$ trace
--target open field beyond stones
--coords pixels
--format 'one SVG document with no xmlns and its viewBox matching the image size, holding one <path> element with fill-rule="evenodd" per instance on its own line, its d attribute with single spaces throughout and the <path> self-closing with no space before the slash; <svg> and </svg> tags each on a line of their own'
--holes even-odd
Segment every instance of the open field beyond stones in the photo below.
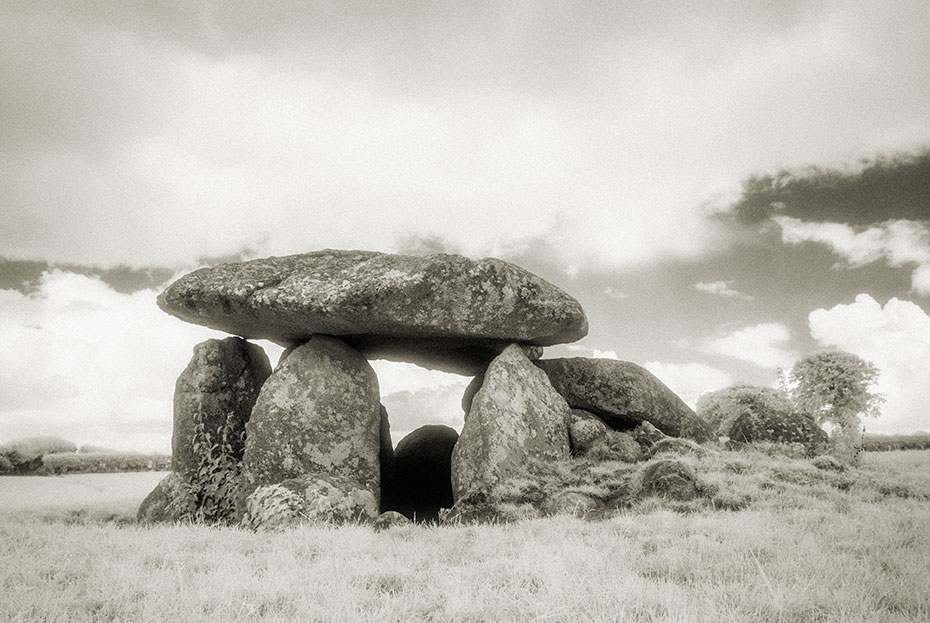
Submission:
<svg viewBox="0 0 930 623">
<path fill-rule="evenodd" d="M 396 621 L 924 621 L 930 619 L 930 451 L 867 453 L 862 468 L 836 474 L 812 471 L 809 461 L 772 457 L 753 452 L 719 453 L 693 464 L 705 480 L 745 506 L 741 511 L 717 510 L 648 500 L 609 520 L 594 522 L 564 516 L 503 525 L 396 528 L 379 534 L 364 526 L 304 527 L 274 534 L 181 525 L 141 528 L 131 522 L 135 506 L 160 477 L 154 473 L 0 478 L 0 621 L 196 621 L 209 620 Z"/>
</svg>

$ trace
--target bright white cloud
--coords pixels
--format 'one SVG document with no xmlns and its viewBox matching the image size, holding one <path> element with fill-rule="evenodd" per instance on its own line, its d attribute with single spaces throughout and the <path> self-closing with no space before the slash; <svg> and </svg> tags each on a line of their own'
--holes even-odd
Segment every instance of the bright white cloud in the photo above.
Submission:
<svg viewBox="0 0 930 623">
<path fill-rule="evenodd" d="M 729 386 L 733 383 L 732 379 L 729 374 L 706 364 L 693 362 L 683 363 L 666 363 L 655 361 L 646 362 L 643 366 L 658 378 L 677 394 L 693 409 L 700 395 L 706 392 L 713 391 Z"/>
<path fill-rule="evenodd" d="M 695 283 L 694 287 L 696 290 L 728 298 L 750 301 L 755 298 L 752 296 L 736 290 L 732 288 L 733 280 L 721 281 Z"/>
<path fill-rule="evenodd" d="M 915 293 L 930 297 L 930 226 L 919 222 L 904 220 L 894 220 L 859 230 L 847 224 L 824 222 L 807 222 L 789 216 L 776 216 L 772 219 L 781 226 L 783 241 L 787 244 L 800 244 L 804 242 L 817 242 L 828 246 L 851 266 L 860 266 L 883 260 L 892 266 L 916 266 L 912 275 L 912 288 Z"/>
<path fill-rule="evenodd" d="M 189 361 L 194 345 L 208 338 L 226 335 L 181 322 L 161 312 L 155 304 L 156 292 L 145 290 L 130 294 L 119 294 L 97 279 L 60 271 L 43 274 L 37 293 L 25 295 L 17 291 L 0 290 L 0 379 L 0 429 L 5 439 L 44 434 L 58 435 L 78 443 L 144 451 L 170 451 L 174 382 Z"/>
<path fill-rule="evenodd" d="M 864 422 L 868 430 L 875 432 L 896 432 L 907 433 L 919 430 L 930 431 L 930 384 L 927 370 L 930 359 L 930 316 L 919 306 L 912 302 L 892 298 L 883 306 L 867 294 L 858 294 L 854 303 L 838 305 L 830 309 L 819 309 L 809 313 L 809 323 L 812 337 L 825 347 L 836 347 L 855 354 L 877 365 L 882 372 L 877 390 L 885 394 L 887 400 L 878 419 Z"/>
<path fill-rule="evenodd" d="M 797 358 L 797 354 L 787 346 L 791 337 L 789 328 L 781 323 L 761 323 L 737 330 L 723 336 L 705 341 L 702 347 L 706 353 L 724 355 L 752 363 L 763 368 L 789 367 Z"/>
</svg>

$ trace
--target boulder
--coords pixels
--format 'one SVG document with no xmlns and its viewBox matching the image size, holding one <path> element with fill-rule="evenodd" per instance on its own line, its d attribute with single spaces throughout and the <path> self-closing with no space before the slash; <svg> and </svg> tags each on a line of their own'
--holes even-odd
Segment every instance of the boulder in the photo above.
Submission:
<svg viewBox="0 0 930 623">
<path fill-rule="evenodd" d="M 643 492 L 648 495 L 654 495 L 676 500 L 685 501 L 692 499 L 700 494 L 697 478 L 693 470 L 684 463 L 674 459 L 659 459 L 647 465 L 643 471 L 642 480 Z"/>
<path fill-rule="evenodd" d="M 346 478 L 371 493 L 377 502 L 379 493 L 382 416 L 380 408 L 378 381 L 372 368 L 360 354 L 334 337 L 315 336 L 289 354 L 263 385 L 246 427 L 247 433 L 243 462 L 243 484 L 240 500 L 260 486 L 278 484 L 289 479 L 310 475 L 328 478 Z"/>
<path fill-rule="evenodd" d="M 349 523 L 372 523 L 379 515 L 377 499 L 370 490 L 359 485 L 354 478 L 342 476 L 323 476 L 306 474 L 299 477 L 288 479 L 278 484 L 259 486 L 247 497 L 241 525 L 256 530 L 271 530 L 283 528 L 306 522 L 338 524 Z"/>
<path fill-rule="evenodd" d="M 395 450 L 393 493 L 390 497 L 393 501 L 392 509 L 418 522 L 438 522 L 439 509 L 453 506 L 453 497 L 451 481 L 451 455 L 460 435 L 453 429 L 442 425 L 425 425 L 413 431 L 402 439 Z"/>
<path fill-rule="evenodd" d="M 411 520 L 404 515 L 396 511 L 387 511 L 382 513 L 373 521 L 373 526 L 376 531 L 383 531 L 395 527 L 407 525 L 411 525 Z"/>
<path fill-rule="evenodd" d="M 192 359 L 176 381 L 174 397 L 174 425 L 172 437 L 172 470 L 189 480 L 196 476 L 200 468 L 209 457 L 209 449 L 215 444 L 228 444 L 229 459 L 235 461 L 241 460 L 245 438 L 245 428 L 262 385 L 271 373 L 271 367 L 267 356 L 260 347 L 237 337 L 230 337 L 225 339 L 210 339 L 194 346 Z"/>
<path fill-rule="evenodd" d="M 631 434 L 636 441 L 642 446 L 644 450 L 648 450 L 656 443 L 668 437 L 647 421 L 643 421 L 632 430 Z"/>
<path fill-rule="evenodd" d="M 585 409 L 594 413 L 612 428 L 619 430 L 630 429 L 647 420 L 665 434 L 691 438 L 702 443 L 711 438 L 711 429 L 680 398 L 651 373 L 636 364 L 610 359 L 582 358 L 539 359 L 536 363 L 547 374 L 552 385 L 565 399 L 571 407 Z"/>
<path fill-rule="evenodd" d="M 746 443 L 756 441 L 764 441 L 782 443 L 800 443 L 810 450 L 823 445 L 828 441 L 828 435 L 814 421 L 811 417 L 801 414 L 786 412 L 774 412 L 758 411 L 744 413 L 737 418 L 726 433 L 730 439 L 737 442 Z"/>
<path fill-rule="evenodd" d="M 510 345 L 491 362 L 484 375 L 484 382 L 475 395 L 460 437 L 452 453 L 452 482 L 453 494 L 456 501 L 469 493 L 488 491 L 503 478 L 517 471 L 528 459 L 563 460 L 569 457 L 568 423 L 570 410 L 564 399 L 553 389 L 545 374 L 531 362 L 517 345 Z"/>
<path fill-rule="evenodd" d="M 338 336 L 368 357 L 406 361 L 453 372 L 477 374 L 512 341 L 540 346 L 576 341 L 587 333 L 587 321 L 579 302 L 551 284 L 514 264 L 491 258 L 475 261 L 456 255 L 403 256 L 363 251 L 326 250 L 303 254 L 254 260 L 199 269 L 178 279 L 159 295 L 158 304 L 163 310 L 186 321 L 249 338 L 265 338 L 284 345 L 304 342 L 316 334 Z"/>
<path fill-rule="evenodd" d="M 602 420 L 593 414 L 582 409 L 571 409 L 570 414 L 569 435 L 571 451 L 574 455 L 583 456 L 599 441 L 607 438 L 608 427 Z"/>
<path fill-rule="evenodd" d="M 185 488 L 184 480 L 179 474 L 172 472 L 164 477 L 146 497 L 142 502 L 137 512 L 137 522 L 144 524 L 175 522 L 181 520 L 185 515 L 189 515 L 194 512 L 194 501 Z"/>
<path fill-rule="evenodd" d="M 610 461 L 637 462 L 643 458 L 643 448 L 631 435 L 625 432 L 608 429 L 603 437 L 599 438 L 583 455 L 587 458 L 604 461 Z"/>
</svg>

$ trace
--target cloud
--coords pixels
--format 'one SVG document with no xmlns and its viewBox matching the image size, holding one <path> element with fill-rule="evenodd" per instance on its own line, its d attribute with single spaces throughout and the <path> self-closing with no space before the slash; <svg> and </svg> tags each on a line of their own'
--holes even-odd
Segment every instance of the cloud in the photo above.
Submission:
<svg viewBox="0 0 930 623">
<path fill-rule="evenodd" d="M 811 336 L 824 347 L 836 347 L 855 354 L 877 365 L 882 372 L 877 390 L 885 394 L 887 400 L 878 419 L 863 422 L 871 432 L 912 432 L 918 430 L 930 430 L 930 386 L 927 382 L 927 363 L 930 359 L 930 316 L 913 302 L 892 298 L 883 306 L 867 294 L 859 294 L 853 303 L 837 305 L 830 309 L 818 309 L 808 314 Z"/>
<path fill-rule="evenodd" d="M 42 434 L 59 435 L 77 442 L 125 449 L 170 451 L 174 382 L 191 357 L 193 346 L 206 338 L 227 336 L 178 321 L 157 309 L 154 290 L 141 290 L 131 294 L 116 292 L 98 278 L 61 271 L 44 272 L 34 292 L 27 294 L 13 290 L 0 290 L 0 379 L 0 428 L 6 438 Z"/>
<path fill-rule="evenodd" d="M 713 391 L 729 386 L 734 382 L 728 373 L 705 364 L 693 362 L 685 363 L 666 363 L 655 361 L 646 362 L 643 366 L 658 378 L 677 394 L 693 409 L 700 395 L 706 392 Z"/>
<path fill-rule="evenodd" d="M 827 222 L 806 222 L 789 216 L 777 216 L 772 219 L 781 226 L 783 243 L 796 245 L 806 242 L 821 243 L 829 247 L 852 267 L 862 266 L 883 260 L 893 267 L 916 265 L 912 277 L 912 290 L 918 294 L 930 297 L 930 286 L 928 276 L 930 272 L 930 224 L 905 220 L 892 220 L 865 228 L 855 228 L 847 224 Z"/>
<path fill-rule="evenodd" d="M 415 391 L 401 391 L 382 396 L 382 402 L 387 410 L 391 428 L 391 437 L 395 446 L 405 436 L 415 429 L 428 424 L 439 424 L 450 426 L 460 433 L 464 422 L 464 413 L 461 406 L 461 401 L 465 388 L 461 385 L 446 385 L 434 388 L 422 388 Z"/>
<path fill-rule="evenodd" d="M 615 300 L 622 300 L 628 298 L 628 294 L 622 291 L 616 289 L 612 287 L 608 286 L 602 292 L 609 298 Z"/>
<path fill-rule="evenodd" d="M 711 282 L 701 282 L 693 284 L 696 290 L 728 298 L 747 301 L 754 300 L 753 296 L 732 289 L 731 284 L 735 282 L 733 280 L 725 281 L 721 281 Z"/>
<path fill-rule="evenodd" d="M 728 356 L 766 368 L 788 367 L 797 359 L 797 354 L 786 346 L 791 338 L 789 327 L 781 323 L 762 323 L 737 330 L 723 336 L 706 340 L 701 348 L 708 353 Z"/>
<path fill-rule="evenodd" d="M 442 238 L 469 255 L 500 254 L 540 237 L 549 239 L 560 263 L 575 266 L 634 266 L 669 258 L 692 259 L 720 249 L 723 234 L 708 217 L 708 206 L 748 172 L 798 161 L 831 162 L 841 153 L 909 148 L 928 137 L 924 114 L 930 62 L 926 2 L 902 3 L 894 12 L 878 1 L 853 8 L 798 2 L 788 8 L 703 6 L 698 13 L 646 2 L 589 5 L 555 2 L 479 7 L 465 13 L 418 4 L 385 10 L 367 2 L 334 11 L 319 3 L 269 5 L 258 14 L 223 3 L 195 8 L 177 4 L 94 3 L 92 7 L 38 0 L 4 7 L 0 27 L 1 122 L 6 131 L 0 157 L 0 246 L 9 257 L 98 265 L 175 266 L 249 247 L 261 256 L 332 247 L 396 250 L 409 236 Z"/>
</svg>

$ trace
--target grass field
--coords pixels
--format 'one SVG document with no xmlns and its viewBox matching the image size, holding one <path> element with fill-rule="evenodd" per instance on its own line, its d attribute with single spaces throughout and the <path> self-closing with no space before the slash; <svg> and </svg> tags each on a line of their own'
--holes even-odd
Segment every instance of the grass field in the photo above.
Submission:
<svg viewBox="0 0 930 623">
<path fill-rule="evenodd" d="M 159 478 L 152 473 L 0 479 L 0 621 L 641 621 L 930 621 L 930 451 L 867 453 L 863 467 L 849 472 L 822 472 L 806 461 L 739 452 L 692 460 L 701 475 L 745 507 L 737 512 L 647 500 L 609 520 L 593 522 L 565 516 L 492 526 L 400 527 L 379 534 L 364 526 L 328 527 L 306 526 L 275 534 L 179 525 L 142 528 L 132 522 L 134 507 Z"/>
</svg>

